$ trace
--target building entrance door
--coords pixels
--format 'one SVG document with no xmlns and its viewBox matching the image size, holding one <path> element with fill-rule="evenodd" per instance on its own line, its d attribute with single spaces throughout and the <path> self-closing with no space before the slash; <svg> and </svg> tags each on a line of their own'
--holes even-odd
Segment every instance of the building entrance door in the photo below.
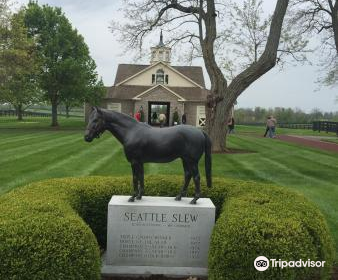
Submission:
<svg viewBox="0 0 338 280">
<path fill-rule="evenodd" d="M 169 126 L 170 110 L 170 102 L 149 102 L 148 105 L 148 121 L 149 125 L 156 126 L 160 126 L 161 124 L 161 119 L 165 114 L 165 120 L 163 123 L 164 126 Z"/>
</svg>

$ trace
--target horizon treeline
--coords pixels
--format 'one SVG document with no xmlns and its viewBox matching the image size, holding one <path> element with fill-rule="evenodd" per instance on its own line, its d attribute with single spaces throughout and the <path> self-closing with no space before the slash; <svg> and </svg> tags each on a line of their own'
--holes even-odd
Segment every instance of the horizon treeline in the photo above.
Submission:
<svg viewBox="0 0 338 280">
<path fill-rule="evenodd" d="M 267 117 L 272 115 L 276 118 L 278 123 L 295 123 L 302 124 L 311 123 L 314 121 L 338 121 L 338 111 L 334 112 L 324 112 L 319 109 L 315 108 L 309 113 L 307 113 L 298 108 L 293 109 L 280 107 L 270 108 L 254 107 L 256 108 L 241 108 L 235 109 L 234 114 L 234 119 L 237 124 L 256 123 L 266 123 Z"/>
</svg>

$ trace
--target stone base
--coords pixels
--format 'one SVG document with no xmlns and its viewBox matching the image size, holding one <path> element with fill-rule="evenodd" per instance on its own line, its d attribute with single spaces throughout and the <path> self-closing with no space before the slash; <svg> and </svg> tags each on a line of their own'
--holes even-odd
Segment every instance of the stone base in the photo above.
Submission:
<svg viewBox="0 0 338 280">
<path fill-rule="evenodd" d="M 180 201 L 175 201 L 174 197 L 154 197 L 146 196 L 132 203 L 128 201 L 129 196 L 113 196 L 110 201 L 108 207 L 107 240 L 107 250 L 103 260 L 102 275 L 124 275 L 147 276 L 151 275 L 182 276 L 207 276 L 208 252 L 210 239 L 215 219 L 215 207 L 209 198 L 202 198 L 198 200 L 196 205 L 189 204 L 192 198 L 184 198 Z"/>
<path fill-rule="evenodd" d="M 106 264 L 105 254 L 103 258 L 103 264 L 101 270 L 102 276 L 133 276 L 137 277 L 142 276 L 144 277 L 154 275 L 163 275 L 169 277 L 187 277 L 191 276 L 202 277 L 206 277 L 208 273 L 207 268 L 189 267 L 171 267 L 149 266 L 118 266 L 110 265 Z"/>
</svg>

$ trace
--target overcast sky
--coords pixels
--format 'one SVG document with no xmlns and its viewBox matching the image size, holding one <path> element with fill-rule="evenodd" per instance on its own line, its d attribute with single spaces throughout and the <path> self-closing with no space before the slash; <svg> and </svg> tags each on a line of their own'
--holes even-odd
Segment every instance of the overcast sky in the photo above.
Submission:
<svg viewBox="0 0 338 280">
<path fill-rule="evenodd" d="M 282 71 L 275 69 L 272 70 L 253 84 L 239 97 L 237 107 L 284 107 L 299 108 L 308 112 L 315 108 L 325 111 L 338 111 L 338 104 L 334 102 L 338 94 L 338 87 L 334 88 L 329 88 L 323 87 L 319 89 L 315 82 L 318 76 L 318 68 L 311 66 L 298 66 L 294 67 L 288 67 Z M 134 63 L 131 56 L 127 54 L 121 56 L 121 50 L 122 48 L 108 29 L 111 20 L 122 18 L 122 12 L 118 10 L 121 0 L 98 0 L 94 1 L 88 0 L 39 0 L 39 4 L 47 4 L 61 7 L 75 28 L 84 36 L 85 40 L 89 47 L 92 56 L 96 62 L 99 75 L 102 76 L 105 85 L 109 86 L 113 84 L 117 67 L 119 63 Z M 275 0 L 265 0 L 265 7 L 270 13 L 274 9 Z M 29 0 L 16 0 L 20 4 L 27 4 Z M 145 64 L 149 63 L 148 58 L 136 63 Z M 197 61 L 192 65 L 197 65 L 204 66 L 202 61 Z M 172 60 L 173 65 L 178 64 L 173 55 Z M 208 86 L 208 77 L 204 75 Z"/>
</svg>

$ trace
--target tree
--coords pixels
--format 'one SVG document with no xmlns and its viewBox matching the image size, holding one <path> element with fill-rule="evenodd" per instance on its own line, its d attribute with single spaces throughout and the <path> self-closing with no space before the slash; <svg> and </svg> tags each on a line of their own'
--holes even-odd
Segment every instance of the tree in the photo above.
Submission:
<svg viewBox="0 0 338 280">
<path fill-rule="evenodd" d="M 20 13 L 12 15 L 10 20 L 10 24 L 1 27 L 2 41 L 2 45 L 0 58 L 0 62 L 2 66 L 1 72 L 3 77 L 0 87 L 1 92 L 0 97 L 1 101 L 11 103 L 17 111 L 18 120 L 22 120 L 22 115 L 25 105 L 30 105 L 34 102 L 38 101 L 40 92 L 36 83 L 39 67 L 39 61 L 33 40 L 27 36 L 27 32 L 24 26 L 23 18 Z"/>
<path fill-rule="evenodd" d="M 8 35 L 8 28 L 10 21 L 10 10 L 8 0 L 0 0 L 0 47 L 1 51 L 6 47 L 6 43 Z M 6 77 L 4 69 L 4 67 L 0 67 L 0 86 L 4 81 Z"/>
<path fill-rule="evenodd" d="M 72 28 L 71 24 L 62 12 L 61 8 L 56 8 L 46 5 L 40 6 L 35 2 L 29 2 L 24 12 L 25 20 L 29 35 L 36 40 L 38 49 L 42 59 L 41 75 L 39 80 L 40 86 L 43 90 L 45 99 L 51 103 L 52 107 L 52 126 L 58 126 L 57 115 L 57 107 L 61 102 L 78 101 L 84 102 L 89 93 L 94 93 L 93 89 L 100 88 L 101 83 L 97 80 L 96 65 L 90 56 L 88 48 L 82 36 L 78 34 L 77 30 Z"/>
<path fill-rule="evenodd" d="M 320 58 L 322 59 L 321 64 L 326 73 L 326 74 L 320 81 L 326 85 L 333 85 L 338 83 L 338 0 L 294 0 L 292 5 L 293 11 L 293 16 L 290 23 L 302 33 L 309 37 L 313 36 L 317 36 L 321 39 Z"/>
<path fill-rule="evenodd" d="M 264 51 L 267 42 L 271 17 L 265 16 L 262 6 L 263 0 L 243 0 L 241 4 L 230 1 L 229 2 L 225 16 L 225 25 L 219 33 L 218 52 L 219 59 L 221 66 L 225 71 L 226 78 L 230 81 L 237 75 L 253 63 L 257 62 Z M 281 68 L 287 63 L 293 61 L 302 63 L 307 60 L 306 55 L 310 50 L 306 49 L 308 44 L 308 40 L 293 29 L 289 20 L 283 26 L 277 53 L 277 63 Z"/>
<path fill-rule="evenodd" d="M 170 41 L 174 43 L 183 42 L 191 43 L 192 50 L 200 49 L 211 83 L 211 89 L 206 102 L 206 110 L 207 114 L 206 129 L 213 142 L 213 151 L 225 151 L 226 125 L 229 114 L 237 98 L 255 81 L 275 66 L 283 22 L 289 0 L 278 0 L 270 24 L 270 30 L 267 36 L 266 43 L 260 56 L 232 79 L 229 84 L 216 60 L 217 44 L 219 36 L 217 29 L 223 21 L 221 11 L 225 4 L 218 4 L 213 0 L 172 0 L 168 1 L 148 0 L 139 0 L 137 1 L 126 1 L 124 8 L 125 13 L 124 17 L 128 22 L 123 25 L 113 22 L 112 30 L 120 35 L 120 41 L 125 43 L 128 48 L 141 48 L 145 37 L 157 27 L 171 29 L 177 35 Z"/>
<path fill-rule="evenodd" d="M 8 24 L 9 22 L 9 18 L 11 13 L 10 12 L 10 5 L 8 0 L 0 0 L 0 26 L 2 27 Z"/>
</svg>

